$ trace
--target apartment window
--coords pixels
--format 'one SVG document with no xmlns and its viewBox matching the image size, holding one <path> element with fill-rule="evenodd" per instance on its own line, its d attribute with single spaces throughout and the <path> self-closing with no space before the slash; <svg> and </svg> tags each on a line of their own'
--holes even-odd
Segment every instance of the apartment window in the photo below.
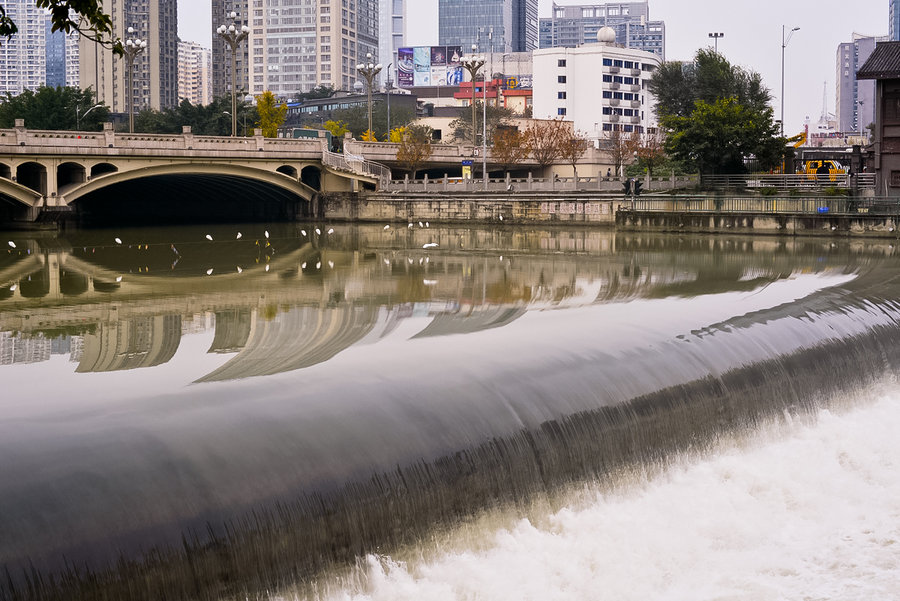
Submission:
<svg viewBox="0 0 900 601">
<path fill-rule="evenodd" d="M 603 58 L 602 64 L 605 66 L 612 66 L 613 64 L 612 59 L 608 58 Z"/>
<path fill-rule="evenodd" d="M 565 75 L 562 75 L 558 76 L 558 83 L 566 83 L 566 77 Z"/>
<path fill-rule="evenodd" d="M 566 59 L 559 59 L 558 62 L 558 67 L 566 67 Z"/>
<path fill-rule="evenodd" d="M 558 94 L 558 99 L 566 99 L 566 92 L 564 91 L 559 91 Z"/>
<path fill-rule="evenodd" d="M 558 116 L 565 116 L 566 114 L 566 108 L 564 107 L 560 107 L 557 112 Z"/>
</svg>

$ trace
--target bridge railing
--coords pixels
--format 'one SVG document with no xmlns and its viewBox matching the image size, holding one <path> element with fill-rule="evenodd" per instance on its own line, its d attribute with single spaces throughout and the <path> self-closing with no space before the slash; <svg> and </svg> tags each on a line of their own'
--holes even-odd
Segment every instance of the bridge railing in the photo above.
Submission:
<svg viewBox="0 0 900 601">
<path fill-rule="evenodd" d="M 379 180 L 379 188 L 385 188 L 391 180 L 391 170 L 386 166 L 367 160 L 362 157 L 350 154 L 341 154 L 323 150 L 322 157 L 323 164 L 332 168 L 366 176 L 373 177 Z"/>
<path fill-rule="evenodd" d="M 383 189 L 390 191 L 399 191 L 415 193 L 432 192 L 477 192 L 481 191 L 502 192 L 546 192 L 550 191 L 567 192 L 582 191 L 623 192 L 623 179 L 614 177 L 600 177 L 588 176 L 570 177 L 542 178 L 529 177 L 525 178 L 490 178 L 486 184 L 482 178 L 471 179 L 458 177 L 411 179 L 407 177 L 403 179 L 392 180 Z M 645 190 L 654 190 L 659 191 L 695 187 L 698 182 L 697 176 L 680 176 L 676 177 L 651 177 L 648 186 L 646 177 L 641 179 L 645 184 Z"/>
</svg>

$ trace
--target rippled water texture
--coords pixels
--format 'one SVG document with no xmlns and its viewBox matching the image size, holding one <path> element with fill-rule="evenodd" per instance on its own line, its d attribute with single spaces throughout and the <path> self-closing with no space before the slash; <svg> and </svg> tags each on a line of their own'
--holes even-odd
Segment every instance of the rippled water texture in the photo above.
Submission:
<svg viewBox="0 0 900 601">
<path fill-rule="evenodd" d="M 786 598 L 818 578 L 823 587 L 810 598 L 853 598 L 892 584 L 877 568 L 896 566 L 896 482 L 887 476 L 897 449 L 881 427 L 896 417 L 895 395 L 871 405 L 892 382 L 900 361 L 897 258 L 890 242 L 847 244 L 755 238 L 641 236 L 574 230 L 290 225 L 75 232 L 54 238 L 14 238 L 0 261 L 0 525 L 0 599 L 213 599 L 306 594 L 325 598 L 593 599 L 592 588 L 621 592 L 607 598 L 681 598 L 689 588 L 704 598 Z M 861 546 L 823 545 L 820 541 L 844 528 Z M 869 441 L 854 424 L 877 413 Z M 803 559 L 772 553 L 779 539 Z M 454 540 L 458 528 L 476 534 Z"/>
</svg>

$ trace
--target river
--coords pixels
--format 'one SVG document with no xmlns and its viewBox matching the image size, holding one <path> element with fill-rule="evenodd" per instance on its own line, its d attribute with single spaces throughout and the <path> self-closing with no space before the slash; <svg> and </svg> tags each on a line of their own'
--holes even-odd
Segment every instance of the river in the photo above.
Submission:
<svg viewBox="0 0 900 601">
<path fill-rule="evenodd" d="M 287 224 L 72 231 L 52 236 L 7 235 L 0 261 L 0 574 L 0 599 L 630 599 L 889 598 L 900 589 L 900 446 L 897 442 L 900 352 L 897 251 L 890 241 L 640 235 L 585 229 L 441 227 L 415 223 L 371 226 Z"/>
</svg>

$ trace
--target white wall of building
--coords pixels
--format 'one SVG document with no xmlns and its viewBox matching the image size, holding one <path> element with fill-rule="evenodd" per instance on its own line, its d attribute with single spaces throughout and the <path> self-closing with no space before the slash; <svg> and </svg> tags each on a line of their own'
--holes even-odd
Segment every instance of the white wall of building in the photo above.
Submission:
<svg viewBox="0 0 900 601">
<path fill-rule="evenodd" d="M 36 90 L 46 83 L 46 22 L 49 16 L 45 10 L 36 7 L 33 0 L 12 0 L 3 3 L 6 13 L 18 26 L 18 32 L 0 45 L 0 93 L 20 94 L 23 90 Z"/>
<path fill-rule="evenodd" d="M 572 48 L 550 48 L 533 51 L 533 81 L 534 97 L 533 114 L 535 118 L 559 118 L 573 121 L 576 131 L 595 141 L 607 137 L 615 127 L 628 134 L 636 128 L 643 132 L 656 127 L 655 102 L 648 85 L 653 72 L 660 64 L 659 57 L 652 53 L 599 43 Z"/>
</svg>

